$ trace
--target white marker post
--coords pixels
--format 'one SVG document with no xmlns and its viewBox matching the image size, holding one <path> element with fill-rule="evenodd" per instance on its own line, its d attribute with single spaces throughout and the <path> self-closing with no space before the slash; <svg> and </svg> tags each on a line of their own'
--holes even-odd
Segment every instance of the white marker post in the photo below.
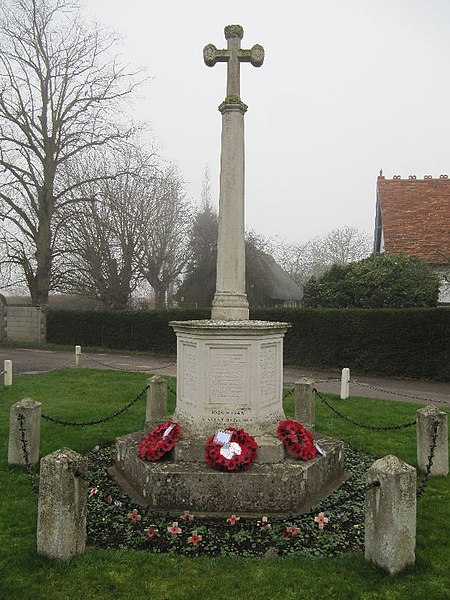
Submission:
<svg viewBox="0 0 450 600">
<path fill-rule="evenodd" d="M 7 386 L 11 386 L 12 384 L 12 361 L 10 360 L 5 360 L 4 363 L 4 385 Z"/>
<path fill-rule="evenodd" d="M 81 367 L 82 365 L 82 357 L 81 346 L 77 345 L 76 347 L 75 345 L 75 366 L 77 367 Z"/>
<path fill-rule="evenodd" d="M 349 396 L 349 389 L 350 373 L 350 369 L 348 368 L 343 368 L 342 370 L 341 379 L 340 398 L 343 399 L 347 399 Z"/>
</svg>

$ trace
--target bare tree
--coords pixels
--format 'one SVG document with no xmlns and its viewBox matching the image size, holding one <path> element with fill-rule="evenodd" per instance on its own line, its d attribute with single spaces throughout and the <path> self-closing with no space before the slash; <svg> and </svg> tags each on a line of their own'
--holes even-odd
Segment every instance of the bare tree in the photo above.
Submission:
<svg viewBox="0 0 450 600">
<path fill-rule="evenodd" d="M 156 177 L 152 177 L 148 182 L 148 188 L 146 196 L 147 206 L 147 229 L 143 238 L 143 252 L 140 261 L 140 274 L 153 288 L 155 295 L 155 306 L 160 309 L 166 305 L 170 288 L 174 286 L 186 265 L 189 256 L 188 235 L 192 220 L 191 209 L 185 198 L 184 183 L 174 166 L 169 166 Z"/>
<path fill-rule="evenodd" d="M 368 256 L 371 251 L 371 239 L 369 235 L 351 226 L 343 226 L 345 227 L 333 230 L 322 238 L 315 238 L 311 243 L 313 252 L 316 256 L 316 262 L 320 262 L 327 267 L 333 264 L 346 264 L 360 260 Z"/>
<path fill-rule="evenodd" d="M 52 269 L 58 249 L 59 214 L 67 214 L 67 208 L 83 199 L 83 186 L 97 178 L 68 182 L 64 174 L 65 168 L 87 152 L 95 153 L 96 149 L 105 145 L 113 145 L 128 137 L 131 128 L 110 118 L 120 113 L 124 99 L 128 98 L 138 82 L 139 74 L 126 72 L 110 54 L 117 39 L 96 29 L 89 30 L 79 21 L 77 4 L 68 0 L 6 0 L 0 23 L 0 216 L 3 222 L 3 241 L 7 246 L 8 261 L 22 269 L 34 302 L 42 304 L 47 302 L 49 290 L 53 286 Z M 102 174 L 103 179 L 111 174 Z"/>
<path fill-rule="evenodd" d="M 344 264 L 360 260 L 368 256 L 371 251 L 371 240 L 367 234 L 349 226 L 334 230 L 322 237 L 317 237 L 309 241 L 301 243 L 290 243 L 279 239 L 272 242 L 274 256 L 278 262 L 289 274 L 299 286 L 303 286 L 311 277 L 319 275 L 334 264 Z"/>
<path fill-rule="evenodd" d="M 204 175 L 202 182 L 201 197 L 201 202 L 202 208 L 207 208 L 205 207 L 211 206 L 212 202 L 211 197 L 211 184 L 209 164 L 205 164 Z"/>
<path fill-rule="evenodd" d="M 89 172 L 91 180 L 98 179 L 94 184 L 92 180 L 82 186 L 84 194 L 90 201 L 82 203 L 75 212 L 68 214 L 61 236 L 65 250 L 58 272 L 61 276 L 60 289 L 97 299 L 105 306 L 112 309 L 125 308 L 139 281 L 139 267 L 142 256 L 148 224 L 147 197 L 150 173 L 156 172 L 155 156 L 136 147 L 126 147 L 120 152 L 106 158 L 103 163 L 77 165 L 77 170 L 70 173 L 71 181 L 83 181 Z M 115 171 L 122 174 L 113 179 L 101 177 L 102 172 Z"/>
</svg>

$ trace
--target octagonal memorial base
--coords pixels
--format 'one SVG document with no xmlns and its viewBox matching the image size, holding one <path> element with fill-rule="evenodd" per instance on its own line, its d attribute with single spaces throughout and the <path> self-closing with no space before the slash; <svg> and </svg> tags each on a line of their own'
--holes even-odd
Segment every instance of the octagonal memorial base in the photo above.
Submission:
<svg viewBox="0 0 450 600">
<path fill-rule="evenodd" d="M 228 516 L 232 514 L 255 517 L 265 515 L 273 517 L 289 516 L 308 511 L 340 485 L 345 478 L 343 455 L 343 443 L 328 437 L 318 437 L 317 442 L 327 454 L 308 461 L 301 461 L 285 454 L 281 456 L 279 462 L 256 462 L 248 472 L 238 473 L 226 473 L 211 469 L 204 460 L 189 460 L 189 452 L 180 453 L 177 460 L 173 451 L 157 462 L 148 462 L 141 459 L 137 452 L 137 446 L 144 436 L 145 432 L 141 431 L 116 439 L 117 455 L 115 466 L 110 472 L 126 492 L 138 503 L 150 509 L 176 515 L 188 510 L 199 516 Z"/>
<path fill-rule="evenodd" d="M 290 324 L 285 323 L 262 321 L 235 321 L 198 320 L 171 322 L 177 337 L 177 403 L 173 418 L 187 431 L 194 435 L 208 435 L 228 426 L 242 427 L 254 436 L 269 431 L 276 431 L 277 424 L 284 416 L 282 401 L 283 377 L 283 337 Z"/>
</svg>

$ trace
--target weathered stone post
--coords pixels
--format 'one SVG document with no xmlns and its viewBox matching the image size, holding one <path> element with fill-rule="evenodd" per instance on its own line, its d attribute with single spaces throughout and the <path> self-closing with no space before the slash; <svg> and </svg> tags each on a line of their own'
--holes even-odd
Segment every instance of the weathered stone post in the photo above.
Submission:
<svg viewBox="0 0 450 600">
<path fill-rule="evenodd" d="M 389 455 L 374 462 L 367 472 L 366 477 L 367 484 L 379 480 L 380 485 L 367 491 L 365 502 L 365 559 L 371 561 L 385 569 L 392 575 L 397 573 L 415 562 L 416 516 L 416 470 L 396 457 Z"/>
<path fill-rule="evenodd" d="M 350 373 L 350 369 L 348 368 L 343 368 L 341 373 L 341 377 L 340 398 L 343 399 L 347 399 L 349 396 L 349 389 Z"/>
<path fill-rule="evenodd" d="M 41 459 L 37 530 L 37 552 L 52 558 L 65 559 L 84 552 L 86 541 L 86 529 L 87 495 L 85 481 L 74 474 L 78 470 L 85 474 L 87 470 L 87 459 L 70 449 L 64 447 Z"/>
<path fill-rule="evenodd" d="M 417 454 L 417 458 L 418 466 L 421 471 L 426 471 L 429 460 L 430 452 L 433 441 L 434 427 L 437 423 L 433 461 L 431 468 L 430 475 L 439 476 L 448 476 L 448 415 L 433 405 L 430 405 L 418 410 L 416 414 Z"/>
<path fill-rule="evenodd" d="M 167 414 L 167 382 L 162 376 L 154 376 L 148 380 L 146 408 L 146 422 L 150 420 L 154 421 L 163 420 Z"/>
<path fill-rule="evenodd" d="M 314 382 L 306 377 L 302 378 L 294 384 L 295 412 L 295 419 L 304 425 L 306 429 L 313 433 L 315 425 L 315 395 L 313 391 L 314 387 Z"/>
<path fill-rule="evenodd" d="M 40 437 L 41 409 L 41 403 L 29 398 L 25 398 L 10 407 L 10 424 L 8 454 L 8 464 L 13 465 L 24 465 L 28 464 L 32 465 L 37 463 L 39 459 Z"/>
<path fill-rule="evenodd" d="M 82 354 L 81 347 L 82 346 L 79 345 L 75 346 L 75 365 L 77 368 L 82 366 Z"/>
<path fill-rule="evenodd" d="M 4 385 L 7 386 L 11 386 L 12 384 L 12 361 L 10 360 L 5 360 L 4 363 Z"/>
</svg>

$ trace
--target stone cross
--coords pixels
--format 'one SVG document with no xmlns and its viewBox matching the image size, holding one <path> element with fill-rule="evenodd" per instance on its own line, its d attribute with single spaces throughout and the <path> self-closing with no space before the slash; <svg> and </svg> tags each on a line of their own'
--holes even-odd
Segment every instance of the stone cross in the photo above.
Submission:
<svg viewBox="0 0 450 600">
<path fill-rule="evenodd" d="M 250 50 L 241 49 L 240 44 L 244 34 L 242 26 L 238 25 L 230 25 L 225 27 L 225 37 L 227 40 L 227 49 L 218 49 L 212 44 L 207 45 L 203 50 L 205 65 L 212 67 L 218 62 L 228 62 L 227 77 L 227 97 L 234 96 L 240 98 L 240 62 L 251 62 L 253 66 L 258 67 L 262 65 L 264 60 L 264 50 L 262 46 L 258 44 L 254 45 Z"/>
<path fill-rule="evenodd" d="M 216 289 L 212 307 L 211 320 L 216 321 L 237 321 L 248 320 L 249 316 L 248 302 L 245 290 L 244 189 L 244 117 L 247 107 L 240 99 L 240 62 L 250 62 L 257 67 L 262 65 L 264 58 L 264 49 L 259 45 L 255 45 L 249 50 L 241 49 L 240 44 L 243 34 L 243 28 L 239 25 L 230 25 L 224 28 L 227 41 L 227 49 L 218 50 L 212 43 L 204 47 L 204 60 L 207 66 L 213 66 L 218 62 L 227 62 L 228 69 L 227 82 L 227 96 L 219 107 L 222 117 L 221 158 L 217 268 Z"/>
</svg>

